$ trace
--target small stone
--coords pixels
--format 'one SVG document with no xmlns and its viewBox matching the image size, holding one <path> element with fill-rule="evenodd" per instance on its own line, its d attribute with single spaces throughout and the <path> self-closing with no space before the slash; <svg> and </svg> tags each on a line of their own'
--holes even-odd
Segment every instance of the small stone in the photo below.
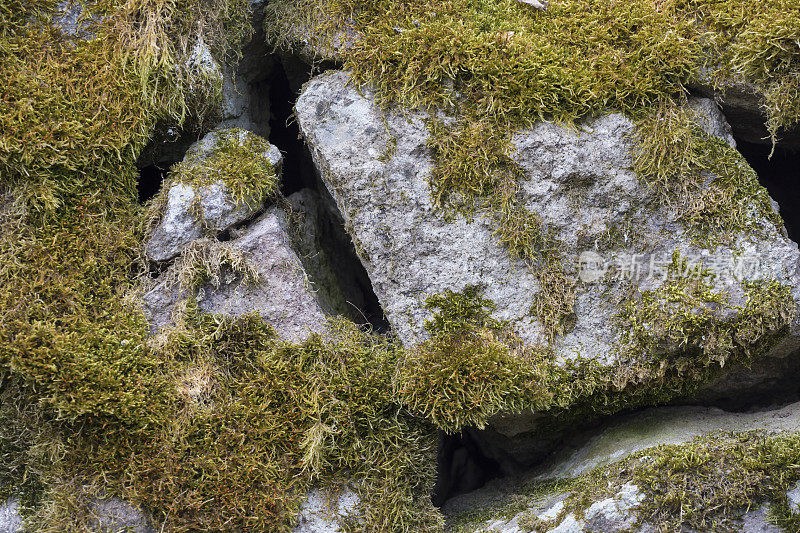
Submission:
<svg viewBox="0 0 800 533">
<path fill-rule="evenodd" d="M 797 482 L 791 489 L 787 491 L 786 495 L 788 500 L 789 506 L 790 511 L 794 514 L 800 514 L 800 482 Z"/>
</svg>

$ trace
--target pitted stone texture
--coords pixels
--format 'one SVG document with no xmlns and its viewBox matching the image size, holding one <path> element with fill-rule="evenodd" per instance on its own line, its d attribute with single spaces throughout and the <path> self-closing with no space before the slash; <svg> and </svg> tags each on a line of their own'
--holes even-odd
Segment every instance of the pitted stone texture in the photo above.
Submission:
<svg viewBox="0 0 800 533">
<path fill-rule="evenodd" d="M 296 115 L 321 177 L 338 206 L 390 324 L 405 345 L 414 345 L 427 337 L 423 325 L 432 313 L 423 306 L 427 296 L 472 285 L 483 287 L 483 296 L 496 303 L 495 319 L 507 320 L 525 342 L 538 345 L 544 338 L 542 328 L 530 308 L 539 289 L 536 278 L 523 262 L 511 258 L 495 236 L 496 225 L 486 216 L 448 219 L 432 204 L 429 183 L 433 162 L 428 146 L 424 112 L 383 113 L 369 91 L 356 91 L 347 72 L 328 72 L 310 81 L 296 104 Z M 525 171 L 520 200 L 527 209 L 540 216 L 562 242 L 566 268 L 575 268 L 582 251 L 592 250 L 609 230 L 626 219 L 635 220 L 641 244 L 651 256 L 668 263 L 674 251 L 707 264 L 716 258 L 731 258 L 734 248 L 759 261 L 751 277 L 773 279 L 793 287 L 795 300 L 800 301 L 800 251 L 776 228 L 764 227 L 769 237 L 752 241 L 742 235 L 732 248 L 697 249 L 673 213 L 665 209 L 652 211 L 653 194 L 639 182 L 632 168 L 634 123 L 622 114 L 610 114 L 582 123 L 577 129 L 543 122 L 513 136 L 514 158 Z M 597 358 L 601 363 L 613 364 L 620 335 L 613 327 L 620 285 L 597 283 L 579 286 L 574 329 L 555 342 L 556 359 Z M 745 303 L 743 280 L 727 270 L 717 277 L 715 290 L 728 294 L 733 305 Z M 695 102 L 703 126 L 730 139 L 718 109 L 710 102 Z M 599 251 L 609 263 L 641 249 L 617 247 Z M 639 290 L 655 289 L 662 281 L 643 275 L 637 282 Z M 737 383 L 722 383 L 721 388 L 735 391 Z M 517 433 L 531 428 L 509 428 Z"/>
<path fill-rule="evenodd" d="M 151 233 L 146 246 L 147 257 L 153 261 L 162 262 L 174 259 L 189 243 L 203 235 L 204 231 L 215 233 L 223 231 L 256 215 L 263 208 L 256 199 L 247 199 L 240 203 L 235 202 L 224 183 L 220 181 L 206 186 L 198 186 L 182 183 L 173 183 L 166 193 L 167 197 L 160 222 Z M 191 161 L 191 165 L 202 165 L 204 160 L 215 148 L 220 141 L 220 131 L 212 131 L 190 148 L 186 155 L 186 161 Z M 277 147 L 269 144 L 269 149 L 261 155 L 270 162 L 279 176 L 282 169 L 282 156 Z M 252 134 L 242 130 L 237 130 L 238 137 L 242 143 Z"/>
<path fill-rule="evenodd" d="M 273 207 L 247 228 L 233 232 L 234 239 L 223 243 L 216 243 L 211 246 L 225 246 L 240 254 L 258 274 L 258 280 L 252 283 L 235 276 L 223 276 L 220 286 L 206 285 L 196 293 L 200 309 L 206 312 L 237 316 L 249 313 L 256 313 L 272 326 L 281 337 L 288 340 L 302 340 L 312 332 L 323 332 L 326 324 L 326 316 L 313 291 L 300 261 L 292 247 L 285 213 L 279 207 Z M 172 324 L 173 314 L 176 303 L 190 294 L 182 294 L 173 276 L 169 270 L 156 285 L 143 296 L 144 307 L 154 331 Z"/>
<path fill-rule="evenodd" d="M 302 340 L 311 332 L 323 332 L 326 322 L 326 316 L 313 292 L 301 263 L 291 246 L 286 218 L 281 210 L 273 208 L 229 243 L 237 250 L 256 268 L 261 280 L 253 285 L 236 282 L 215 287 L 206 287 L 199 302 L 200 308 L 205 311 L 235 316 L 256 312 L 275 328 L 281 337 L 291 340 Z"/>
<path fill-rule="evenodd" d="M 301 509 L 301 513 L 297 523 L 292 533 L 339 533 L 343 531 L 340 526 L 342 519 L 355 511 L 359 503 L 359 497 L 350 490 L 345 490 L 338 494 L 330 494 L 319 489 L 314 489 L 307 494 Z"/>
<path fill-rule="evenodd" d="M 795 514 L 800 514 L 800 482 L 797 482 L 786 494 L 790 511 Z"/>
</svg>

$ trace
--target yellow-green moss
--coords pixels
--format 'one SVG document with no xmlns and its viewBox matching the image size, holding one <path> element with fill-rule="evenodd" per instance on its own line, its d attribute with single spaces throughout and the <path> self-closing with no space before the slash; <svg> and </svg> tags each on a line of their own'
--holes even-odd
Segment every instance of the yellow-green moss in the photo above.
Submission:
<svg viewBox="0 0 800 533">
<path fill-rule="evenodd" d="M 755 431 L 735 434 L 718 433 L 696 438 L 685 444 L 664 445 L 642 451 L 620 462 L 595 469 L 573 481 L 568 488 L 570 494 L 556 523 L 568 513 L 582 514 L 592 503 L 614 495 L 626 482 L 636 485 L 643 496 L 643 501 L 635 510 L 639 524 L 656 524 L 669 531 L 688 528 L 698 531 L 740 531 L 742 514 L 768 504 L 770 521 L 788 532 L 797 530 L 798 517 L 789 511 L 786 493 L 800 479 L 800 475 L 795 466 L 800 458 L 800 435 L 792 432 L 778 435 Z M 521 519 L 522 524 L 536 524 L 535 516 Z"/>
<path fill-rule="evenodd" d="M 615 363 L 603 366 L 595 360 L 580 358 L 559 363 L 550 347 L 525 345 L 505 324 L 490 318 L 495 304 L 482 298 L 476 288 L 468 287 L 461 293 L 449 292 L 429 298 L 427 306 L 437 310 L 426 326 L 432 338 L 403 354 L 395 380 L 398 400 L 416 414 L 431 420 L 440 428 L 454 433 L 464 426 L 484 427 L 491 415 L 534 411 L 543 415 L 542 432 L 551 424 L 563 424 L 565 420 L 611 414 L 640 406 L 658 404 L 686 394 L 719 375 L 724 364 L 750 364 L 765 353 L 786 331 L 796 312 L 789 288 L 776 282 L 747 283 L 745 305 L 731 305 L 727 295 L 714 292 L 709 273 L 700 266 L 687 272 L 685 260 L 675 253 L 662 287 L 630 297 L 617 315 L 622 342 L 614 349 Z"/>
<path fill-rule="evenodd" d="M 722 140 L 705 133 L 697 123 L 699 118 L 694 111 L 669 103 L 661 106 L 638 123 L 634 167 L 641 180 L 654 191 L 663 208 L 673 209 L 693 240 L 704 247 L 712 247 L 718 244 L 731 244 L 739 234 L 754 235 L 764 234 L 772 227 L 782 229 L 782 221 L 771 204 L 767 191 L 759 184 L 757 175 L 738 152 Z"/>
<path fill-rule="evenodd" d="M 189 154 L 186 158 L 171 169 L 169 178 L 171 182 L 182 183 L 199 187 L 207 186 L 217 182 L 223 183 L 235 203 L 251 207 L 262 204 L 265 200 L 278 192 L 280 184 L 277 174 L 267 155 L 270 146 L 266 139 L 240 129 L 226 129 L 216 133 L 213 148 L 207 152 Z"/>
</svg>

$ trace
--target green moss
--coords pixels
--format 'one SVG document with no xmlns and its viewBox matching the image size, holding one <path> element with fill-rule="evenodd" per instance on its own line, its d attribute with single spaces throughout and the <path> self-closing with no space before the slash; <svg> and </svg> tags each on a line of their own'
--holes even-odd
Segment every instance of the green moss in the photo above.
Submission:
<svg viewBox="0 0 800 533">
<path fill-rule="evenodd" d="M 655 193 L 662 207 L 674 210 L 693 240 L 705 247 L 712 247 L 718 244 L 731 244 L 739 234 L 756 235 L 765 234 L 769 228 L 765 222 L 781 230 L 782 221 L 772 206 L 767 191 L 760 185 L 756 174 L 737 151 L 722 140 L 705 133 L 697 123 L 698 117 L 694 111 L 666 103 L 645 119 L 639 121 L 634 164 L 634 168 L 640 178 Z"/>
<path fill-rule="evenodd" d="M 174 166 L 170 173 L 170 181 L 201 187 L 210 185 L 216 182 L 222 182 L 235 202 L 240 205 L 256 206 L 261 204 L 268 198 L 277 194 L 280 185 L 277 174 L 267 155 L 270 145 L 265 139 L 240 129 L 230 129 L 217 132 L 213 147 L 209 152 L 191 153 L 181 162 Z"/>
<path fill-rule="evenodd" d="M 727 294 L 714 291 L 713 274 L 701 265 L 692 266 L 676 252 L 667 268 L 665 282 L 657 289 L 644 291 L 628 299 L 622 306 L 618 318 L 623 335 L 623 353 L 636 357 L 643 353 L 654 359 L 668 358 L 678 354 L 682 357 L 695 358 L 707 364 L 718 363 L 723 366 L 728 359 L 737 355 L 751 357 L 753 346 L 763 351 L 769 344 L 770 336 L 781 335 L 796 316 L 796 308 L 788 287 L 774 282 L 753 282 L 745 284 L 747 299 L 743 306 L 732 305 Z"/>
<path fill-rule="evenodd" d="M 800 115 L 797 104 L 800 52 L 796 45 L 797 28 L 793 0 L 772 0 L 752 5 L 740 0 L 612 1 L 590 6 L 579 0 L 553 2 L 542 12 L 516 1 L 339 0 L 321 3 L 317 0 L 285 0 L 272 8 L 267 18 L 268 35 L 276 47 L 291 47 L 292 28 L 314 33 L 313 47 L 331 53 L 347 34 L 347 54 L 337 53 L 357 82 L 374 86 L 381 103 L 427 108 L 454 116 L 453 121 L 430 120 L 429 127 L 436 164 L 431 181 L 433 198 L 448 216 L 486 211 L 496 220 L 499 237 L 513 255 L 525 259 L 539 279 L 542 288 L 532 308 L 551 339 L 572 329 L 576 290 L 559 254 L 561 248 L 537 215 L 524 209 L 515 198 L 519 179 L 530 179 L 514 164 L 509 140 L 512 132 L 542 119 L 565 123 L 615 110 L 639 119 L 636 169 L 644 182 L 654 187 L 663 207 L 675 208 L 693 240 L 707 247 L 764 231 L 764 220 L 781 226 L 764 191 L 740 154 L 700 131 L 685 109 L 685 85 L 708 73 L 722 86 L 724 81 L 739 77 L 761 86 L 767 94 L 772 131 L 793 124 Z"/>
<path fill-rule="evenodd" d="M 800 436 L 796 433 L 776 435 L 760 432 L 749 432 L 740 434 L 719 433 L 697 438 L 685 444 L 659 446 L 638 453 L 619 463 L 596 469 L 575 482 L 562 514 L 585 511 L 592 502 L 611 496 L 625 483 L 634 483 L 644 496 L 644 501 L 636 510 L 640 523 L 658 524 L 669 530 L 689 528 L 699 531 L 739 531 L 741 526 L 739 521 L 744 513 L 765 504 L 769 505 L 771 521 L 789 531 L 795 530 L 798 518 L 789 511 L 785 494 L 800 478 L 795 468 L 800 454 Z"/>
<path fill-rule="evenodd" d="M 484 427 L 491 415 L 534 411 L 542 416 L 541 431 L 547 432 L 549 427 L 646 405 L 659 404 L 690 393 L 719 375 L 725 364 L 751 364 L 784 335 L 796 312 L 789 288 L 772 281 L 746 284 L 746 304 L 738 306 L 731 305 L 726 295 L 714 292 L 709 273 L 700 266 L 687 271 L 686 262 L 676 253 L 660 288 L 631 297 L 621 308 L 618 318 L 622 340 L 616 349 L 614 364 L 603 365 L 591 359 L 558 362 L 551 347 L 526 345 L 505 324 L 490 318 L 495 305 L 481 297 L 473 286 L 460 293 L 450 292 L 429 298 L 427 306 L 438 310 L 426 325 L 431 337 L 403 355 L 395 380 L 398 400 L 416 414 L 432 421 L 440 428 L 453 433 L 464 426 Z"/>
</svg>

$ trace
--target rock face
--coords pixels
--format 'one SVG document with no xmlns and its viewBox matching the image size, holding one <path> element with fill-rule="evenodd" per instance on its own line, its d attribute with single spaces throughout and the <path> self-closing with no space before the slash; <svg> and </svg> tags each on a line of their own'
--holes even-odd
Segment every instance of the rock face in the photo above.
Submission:
<svg viewBox="0 0 800 533">
<path fill-rule="evenodd" d="M 482 489 L 450 499 L 442 510 L 450 521 L 464 525 L 464 531 L 518 533 L 532 531 L 521 524 L 523 517 L 533 515 L 543 522 L 559 521 L 550 527 L 533 531 L 566 532 L 604 532 L 628 531 L 636 521 L 636 508 L 643 500 L 643 496 L 635 485 L 626 482 L 613 496 L 592 501 L 580 515 L 562 513 L 568 492 L 555 490 L 533 497 L 524 488 L 539 480 L 569 480 L 605 467 L 637 453 L 662 445 L 679 445 L 688 443 L 694 438 L 722 432 L 742 433 L 753 431 L 773 435 L 800 432 L 800 402 L 776 410 L 752 413 L 730 413 L 715 408 L 677 407 L 651 409 L 614 420 L 595 430 L 583 432 L 564 444 L 560 452 L 522 478 L 494 480 Z M 742 514 L 740 523 L 742 532 L 777 532 L 782 530 L 768 523 L 764 508 L 757 508 Z M 652 525 L 636 525 L 633 532 L 658 531 Z M 480 520 L 469 519 L 468 515 L 484 515 L 497 517 Z M 519 510 L 511 514 L 501 510 L 510 504 Z M 795 490 L 786 493 L 791 507 Z"/>
<path fill-rule="evenodd" d="M 132 533 L 156 533 L 146 515 L 139 509 L 117 498 L 96 499 L 89 504 L 90 526 L 94 531 L 124 531 Z M 19 512 L 19 503 L 17 499 L 12 497 L 0 506 L 0 533 L 20 533 L 24 532 L 22 518 Z"/>
<path fill-rule="evenodd" d="M 19 513 L 19 503 L 17 499 L 13 498 L 10 498 L 0 505 L 0 533 L 17 533 L 22 531 L 22 518 Z"/>
<path fill-rule="evenodd" d="M 423 325 L 432 314 L 423 306 L 428 296 L 473 285 L 483 288 L 483 296 L 496 304 L 495 318 L 508 321 L 525 343 L 534 344 L 543 342 L 543 328 L 531 309 L 533 297 L 540 289 L 536 276 L 522 261 L 513 259 L 498 242 L 494 221 L 485 216 L 446 218 L 433 203 L 428 182 L 433 166 L 424 113 L 384 114 L 368 91 L 362 94 L 350 85 L 347 72 L 330 72 L 308 83 L 295 108 L 298 120 L 324 184 L 334 197 L 391 325 L 404 344 L 411 346 L 427 338 Z M 641 251 L 624 243 L 604 250 L 597 245 L 623 220 L 632 220 L 651 260 L 667 264 L 674 251 L 708 265 L 722 258 L 732 260 L 734 248 L 757 264 L 744 278 L 774 280 L 792 287 L 795 301 L 800 301 L 800 254 L 796 245 L 775 228 L 765 227 L 765 237 L 740 236 L 731 248 L 722 246 L 713 251 L 696 247 L 674 214 L 665 209 L 652 211 L 653 193 L 641 184 L 632 168 L 634 124 L 622 114 L 611 114 L 581 123 L 577 129 L 542 122 L 513 136 L 514 158 L 526 174 L 521 186 L 521 203 L 552 229 L 562 244 L 567 264 L 578 265 L 585 250 L 605 261 L 622 261 Z M 594 358 L 606 365 L 617 363 L 615 348 L 621 339 L 614 327 L 619 292 L 604 283 L 579 283 L 573 329 L 554 342 L 557 359 Z M 700 114 L 700 126 L 732 144 L 729 126 L 711 101 L 694 99 L 691 104 Z M 722 270 L 714 288 L 730 297 L 734 304 L 744 304 L 743 278 L 731 269 Z M 642 276 L 632 282 L 642 291 L 660 286 L 652 276 Z M 798 326 L 795 322 L 791 342 L 773 354 L 783 356 L 795 349 Z M 719 385 L 726 392 L 751 385 L 744 381 Z M 506 427 L 511 435 L 525 429 Z"/>
<path fill-rule="evenodd" d="M 246 228 L 234 232 L 233 239 L 223 243 L 206 240 L 198 245 L 211 248 L 201 255 L 205 256 L 223 253 L 222 248 L 240 257 L 256 278 L 250 280 L 224 266 L 217 283 L 206 283 L 195 290 L 181 287 L 176 270 L 187 267 L 179 261 L 142 299 L 155 330 L 171 324 L 176 304 L 190 292 L 196 295 L 201 309 L 206 312 L 236 316 L 253 312 L 257 313 L 273 326 L 281 337 L 292 340 L 300 340 L 312 332 L 319 332 L 324 329 L 326 317 L 297 255 L 292 248 L 289 225 L 283 208 L 272 207 L 256 221 Z"/>
<path fill-rule="evenodd" d="M 263 208 L 258 198 L 247 198 L 239 202 L 235 202 L 224 182 L 219 181 L 204 185 L 177 182 L 172 184 L 166 194 L 166 204 L 158 224 L 152 231 L 146 246 L 147 257 L 153 261 L 161 262 L 174 259 L 187 244 L 200 237 L 206 231 L 217 234 L 254 216 Z M 192 146 L 186 154 L 186 159 L 194 166 L 202 167 L 209 156 L 218 148 L 222 136 L 220 131 L 213 131 Z M 282 163 L 282 156 L 277 147 L 269 144 L 269 149 L 261 155 L 280 174 Z M 241 143 L 246 142 L 248 136 L 253 135 L 242 130 L 232 130 L 237 132 Z"/>
<path fill-rule="evenodd" d="M 295 252 L 292 248 L 285 214 L 274 207 L 229 244 L 253 266 L 260 280 L 250 284 L 240 280 L 224 283 L 217 287 L 207 286 L 202 289 L 203 294 L 199 302 L 201 310 L 235 316 L 256 312 L 275 328 L 282 337 L 293 340 L 299 340 L 307 336 L 309 332 L 321 332 L 325 325 L 325 315 L 311 288 L 310 283 Z"/>
</svg>

